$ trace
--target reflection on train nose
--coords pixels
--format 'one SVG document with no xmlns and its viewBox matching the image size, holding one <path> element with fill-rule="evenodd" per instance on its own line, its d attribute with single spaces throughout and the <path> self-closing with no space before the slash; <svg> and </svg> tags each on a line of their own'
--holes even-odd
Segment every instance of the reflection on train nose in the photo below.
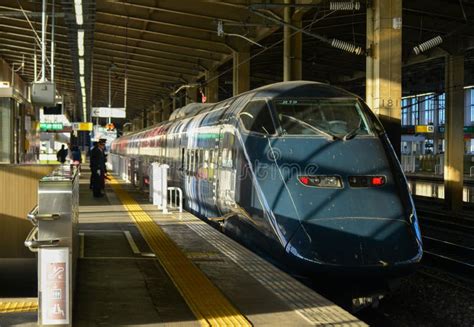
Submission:
<svg viewBox="0 0 474 327">
<path fill-rule="evenodd" d="M 437 182 L 426 181 L 414 180 L 409 180 L 408 182 L 410 190 L 412 194 L 418 196 L 436 198 L 441 199 L 445 198 L 444 184 Z M 463 186 L 463 202 L 474 203 L 474 188 L 469 186 Z"/>
</svg>

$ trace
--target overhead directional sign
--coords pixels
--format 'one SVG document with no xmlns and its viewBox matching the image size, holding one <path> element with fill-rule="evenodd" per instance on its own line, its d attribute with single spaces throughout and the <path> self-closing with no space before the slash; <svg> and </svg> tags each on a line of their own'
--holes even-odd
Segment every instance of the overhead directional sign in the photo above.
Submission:
<svg viewBox="0 0 474 327">
<path fill-rule="evenodd" d="M 76 122 L 71 124 L 72 126 L 73 131 L 92 131 L 93 129 L 93 123 L 89 122 Z"/>
<path fill-rule="evenodd" d="M 126 113 L 125 108 L 119 108 L 99 107 L 96 107 L 92 108 L 92 116 L 94 117 L 109 118 L 126 118 Z"/>
</svg>

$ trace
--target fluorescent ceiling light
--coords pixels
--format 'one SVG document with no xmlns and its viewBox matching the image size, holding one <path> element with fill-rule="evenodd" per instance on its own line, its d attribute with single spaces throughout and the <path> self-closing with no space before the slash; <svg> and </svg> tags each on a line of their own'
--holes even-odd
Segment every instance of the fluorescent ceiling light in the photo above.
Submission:
<svg viewBox="0 0 474 327">
<path fill-rule="evenodd" d="M 83 25 L 83 14 L 82 5 L 81 1 L 75 1 L 75 5 L 76 21 L 77 25 Z"/>
<path fill-rule="evenodd" d="M 78 52 L 79 56 L 84 56 L 84 30 L 82 29 L 78 29 L 77 33 L 78 47 Z"/>
<path fill-rule="evenodd" d="M 81 26 L 82 24 L 83 26 L 83 16 L 81 15 L 77 15 L 76 13 L 76 21 L 77 25 Z"/>
<path fill-rule="evenodd" d="M 415 95 L 418 97 L 424 96 L 433 95 L 436 93 L 432 92 L 429 92 L 425 93 Z"/>
<path fill-rule="evenodd" d="M 85 80 L 84 76 L 80 76 L 80 82 L 81 88 L 85 88 Z"/>
<path fill-rule="evenodd" d="M 79 58 L 79 69 L 80 75 L 84 75 L 84 58 Z"/>
<path fill-rule="evenodd" d="M 78 4 L 80 5 L 75 5 L 76 18 L 78 16 L 82 16 L 83 14 L 82 8 L 82 4 Z"/>
</svg>

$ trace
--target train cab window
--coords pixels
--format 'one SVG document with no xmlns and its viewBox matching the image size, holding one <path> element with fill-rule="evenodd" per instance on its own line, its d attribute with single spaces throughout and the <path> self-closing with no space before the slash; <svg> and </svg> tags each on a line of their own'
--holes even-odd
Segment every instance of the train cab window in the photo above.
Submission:
<svg viewBox="0 0 474 327">
<path fill-rule="evenodd" d="M 276 132 L 271 115 L 270 110 L 266 102 L 267 101 L 252 101 L 240 112 L 239 117 L 244 127 L 247 131 L 259 133 L 264 134 L 268 134 L 272 135 L 276 133 Z"/>
<path fill-rule="evenodd" d="M 287 99 L 277 100 L 274 102 L 277 119 L 283 134 L 298 135 L 317 135 L 348 139 L 360 135 L 374 135 L 369 120 L 357 99 L 350 99 L 342 98 L 340 99 Z"/>
</svg>

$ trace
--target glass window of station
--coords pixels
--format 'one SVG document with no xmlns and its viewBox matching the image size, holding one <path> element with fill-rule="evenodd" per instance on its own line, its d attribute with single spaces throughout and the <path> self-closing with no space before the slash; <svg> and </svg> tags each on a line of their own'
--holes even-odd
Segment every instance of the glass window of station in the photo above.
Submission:
<svg viewBox="0 0 474 327">
<path fill-rule="evenodd" d="M 428 155 L 443 154 L 445 151 L 445 131 L 446 111 L 445 106 L 446 98 L 445 93 L 433 93 L 429 93 L 407 96 L 402 98 L 402 110 L 401 114 L 402 134 L 402 147 L 401 151 L 403 155 Z M 465 119 L 464 126 L 465 154 L 474 154 L 474 86 L 465 87 Z"/>
<path fill-rule="evenodd" d="M 401 121 L 402 127 L 401 150 L 401 161 L 403 169 L 407 175 L 412 191 L 415 195 L 433 197 L 444 198 L 444 189 L 442 179 L 438 184 L 434 183 L 417 181 L 416 177 L 420 175 L 426 175 L 443 177 L 444 171 L 444 155 L 446 148 L 445 136 L 446 108 L 446 93 L 431 93 L 418 94 L 402 97 Z M 474 172 L 474 86 L 465 86 L 464 126 L 458 126 L 464 130 L 464 175 L 469 178 Z M 474 202 L 474 188 L 465 186 L 463 198 L 465 202 Z"/>
</svg>

